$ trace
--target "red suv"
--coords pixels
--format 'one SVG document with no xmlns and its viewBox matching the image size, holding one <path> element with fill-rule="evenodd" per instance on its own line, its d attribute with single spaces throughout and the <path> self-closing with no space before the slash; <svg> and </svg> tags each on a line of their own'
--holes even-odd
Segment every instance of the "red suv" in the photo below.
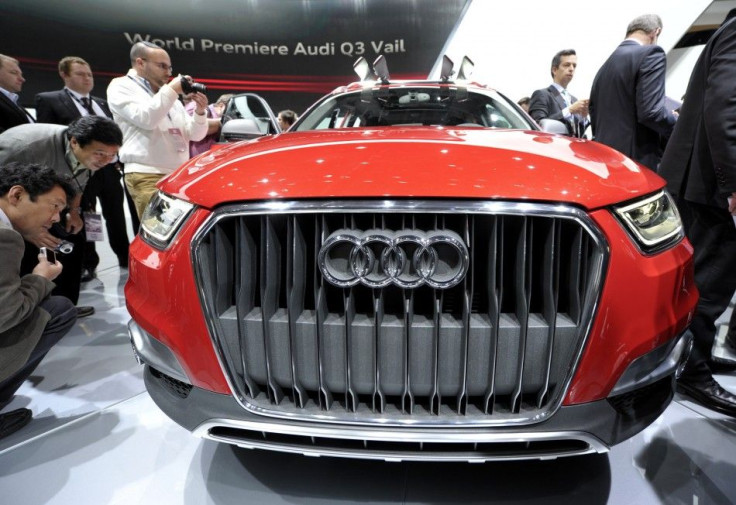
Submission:
<svg viewBox="0 0 736 505">
<path fill-rule="evenodd" d="M 288 132 L 227 145 L 193 159 L 161 183 L 142 220 L 141 232 L 132 245 L 129 280 L 125 288 L 133 346 L 144 366 L 148 393 L 167 415 L 198 436 L 247 447 L 318 455 L 397 460 L 477 460 L 545 458 L 605 451 L 653 423 L 672 400 L 675 377 L 691 345 L 684 333 L 698 300 L 692 273 L 692 247 L 684 236 L 678 212 L 660 177 L 614 150 L 594 142 L 545 133 L 514 103 L 490 88 L 463 80 L 395 82 L 386 74 L 335 90 L 310 108 Z"/>
</svg>

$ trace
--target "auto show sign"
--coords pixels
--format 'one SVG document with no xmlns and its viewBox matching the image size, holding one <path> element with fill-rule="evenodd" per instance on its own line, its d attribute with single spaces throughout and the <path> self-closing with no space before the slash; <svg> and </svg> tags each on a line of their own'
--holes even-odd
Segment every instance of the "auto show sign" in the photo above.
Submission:
<svg viewBox="0 0 736 505">
<path fill-rule="evenodd" d="M 94 94 L 102 97 L 110 80 L 128 71 L 130 46 L 139 41 L 148 41 L 168 50 L 175 73 L 183 73 L 208 86 L 210 101 L 225 92 L 255 92 L 265 97 L 275 109 L 290 108 L 300 112 L 322 95 L 338 86 L 355 80 L 351 65 L 360 55 L 370 62 L 380 55 L 386 57 L 393 78 L 426 78 L 471 0 L 356 0 L 352 1 L 252 0 L 215 0 L 183 3 L 177 0 L 143 1 L 82 0 L 72 3 L 41 0 L 0 0 L 2 42 L 0 51 L 19 60 L 26 79 L 21 96 L 21 103 L 32 108 L 35 93 L 59 89 L 62 85 L 55 65 L 63 56 L 80 56 L 91 64 L 96 80 Z"/>
</svg>

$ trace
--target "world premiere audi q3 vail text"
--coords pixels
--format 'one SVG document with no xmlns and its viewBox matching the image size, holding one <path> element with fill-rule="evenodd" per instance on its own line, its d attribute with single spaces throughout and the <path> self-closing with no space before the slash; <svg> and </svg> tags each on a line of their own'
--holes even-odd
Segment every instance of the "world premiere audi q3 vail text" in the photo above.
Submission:
<svg viewBox="0 0 736 505">
<path fill-rule="evenodd" d="M 468 80 L 472 62 L 465 59 L 455 77 L 448 59 L 437 81 L 393 81 L 382 57 L 372 65 L 360 60 L 355 66 L 361 81 L 339 88 L 316 103 L 286 132 L 227 144 L 194 158 L 161 183 L 142 219 L 141 233 L 131 247 L 130 274 L 125 291 L 131 318 L 129 329 L 136 356 L 145 364 L 145 382 L 150 395 L 167 415 L 197 436 L 246 447 L 315 455 L 394 460 L 491 460 L 549 458 L 605 451 L 649 426 L 671 402 L 676 377 L 692 345 L 686 333 L 698 296 L 693 280 L 691 246 L 684 236 L 678 211 L 659 176 L 604 145 L 545 132 L 514 103 L 493 89 Z M 247 137 L 265 133 L 260 118 L 231 119 L 228 132 Z"/>
</svg>

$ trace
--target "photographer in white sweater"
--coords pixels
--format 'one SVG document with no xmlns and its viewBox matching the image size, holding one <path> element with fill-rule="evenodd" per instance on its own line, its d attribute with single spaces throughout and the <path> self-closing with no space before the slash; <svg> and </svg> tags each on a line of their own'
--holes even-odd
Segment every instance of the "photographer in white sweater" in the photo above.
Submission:
<svg viewBox="0 0 736 505">
<path fill-rule="evenodd" d="M 190 95 L 196 104 L 195 114 L 189 116 L 178 98 L 182 91 L 182 81 L 191 79 L 187 76 L 179 76 L 168 82 L 173 73 L 168 52 L 149 42 L 137 42 L 130 51 L 131 68 L 125 76 L 113 79 L 107 90 L 107 100 L 114 119 L 123 132 L 123 144 L 118 156 L 124 165 L 125 183 L 134 201 L 137 213 L 141 217 L 149 201 L 157 190 L 156 185 L 161 179 L 175 170 L 189 158 L 189 142 L 200 140 L 206 135 L 208 126 L 206 114 L 207 98 L 203 93 L 195 92 Z"/>
</svg>

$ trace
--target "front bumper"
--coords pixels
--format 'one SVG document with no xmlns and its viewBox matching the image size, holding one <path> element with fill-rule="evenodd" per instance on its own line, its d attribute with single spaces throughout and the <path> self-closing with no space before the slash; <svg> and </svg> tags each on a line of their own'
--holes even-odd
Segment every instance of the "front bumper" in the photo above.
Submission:
<svg viewBox="0 0 736 505">
<path fill-rule="evenodd" d="M 145 369 L 145 384 L 155 403 L 173 420 L 199 437 L 253 449 L 263 449 L 314 456 L 326 456 L 395 461 L 462 461 L 473 462 L 530 459 L 553 459 L 559 457 L 605 452 L 612 446 L 638 433 L 655 420 L 669 404 L 674 394 L 675 371 L 657 381 L 615 397 L 579 405 L 563 406 L 545 422 L 514 428 L 469 428 L 460 426 L 429 428 L 414 428 L 403 426 L 370 426 L 345 423 L 308 422 L 262 416 L 245 410 L 231 395 L 218 394 L 177 380 L 147 365 Z"/>
</svg>

